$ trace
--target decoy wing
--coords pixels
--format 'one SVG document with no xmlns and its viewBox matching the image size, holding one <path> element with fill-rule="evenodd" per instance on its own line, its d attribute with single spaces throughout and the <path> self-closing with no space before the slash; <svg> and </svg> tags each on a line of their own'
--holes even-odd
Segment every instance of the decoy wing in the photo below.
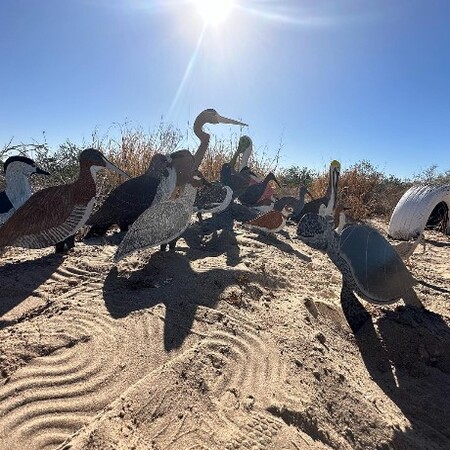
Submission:
<svg viewBox="0 0 450 450">
<path fill-rule="evenodd" d="M 248 222 L 249 225 L 259 227 L 270 229 L 276 229 L 283 225 L 284 219 L 281 213 L 277 211 L 271 211 L 258 217 Z"/>
<path fill-rule="evenodd" d="M 66 185 L 52 187 L 39 191 L 30 197 L 0 229 L 0 248 L 11 245 L 28 248 L 40 248 L 54 245 L 72 235 L 82 226 L 93 205 L 94 201 L 86 188 L 85 192 L 73 188 L 74 183 Z"/>
<path fill-rule="evenodd" d="M 120 222 L 132 222 L 151 205 L 157 191 L 160 179 L 143 175 L 138 177 L 128 180 L 117 187 L 112 191 L 100 207 L 87 221 L 87 225 L 108 225 Z"/>
<path fill-rule="evenodd" d="M 188 191 L 184 196 L 174 200 L 169 200 L 161 202 L 149 208 L 143 213 L 139 217 L 133 224 L 119 246 L 113 260 L 118 261 L 135 251 L 157 246 L 170 242 L 178 237 L 185 231 L 189 224 L 193 210 L 193 204 L 196 190 L 191 185 L 187 185 L 183 188 Z"/>
<path fill-rule="evenodd" d="M 402 297 L 416 282 L 397 253 L 389 243 L 379 232 L 368 226 L 359 224 L 347 226 L 342 232 L 340 237 L 339 250 L 340 254 L 348 264 L 356 283 L 362 292 L 377 303 L 391 303 Z"/>
</svg>

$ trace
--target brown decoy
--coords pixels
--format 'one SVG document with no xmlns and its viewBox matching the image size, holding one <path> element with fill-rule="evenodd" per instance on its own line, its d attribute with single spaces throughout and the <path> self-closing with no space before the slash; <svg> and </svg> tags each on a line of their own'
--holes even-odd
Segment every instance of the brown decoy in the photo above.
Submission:
<svg viewBox="0 0 450 450">
<path fill-rule="evenodd" d="M 95 177 L 98 170 L 106 168 L 128 178 L 128 175 L 111 163 L 97 150 L 90 148 L 80 153 L 80 172 L 77 180 L 69 184 L 51 187 L 39 191 L 29 198 L 0 229 L 0 249 L 9 246 L 16 246 L 28 248 L 41 248 L 54 245 L 74 235 L 85 223 L 91 212 L 95 201 L 96 191 Z"/>
</svg>

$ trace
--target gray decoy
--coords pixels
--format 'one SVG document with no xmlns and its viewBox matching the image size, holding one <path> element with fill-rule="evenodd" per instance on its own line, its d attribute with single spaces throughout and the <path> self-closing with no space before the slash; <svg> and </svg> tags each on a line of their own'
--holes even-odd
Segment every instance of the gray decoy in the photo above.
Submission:
<svg viewBox="0 0 450 450">
<path fill-rule="evenodd" d="M 110 162 L 97 150 L 91 148 L 82 151 L 79 158 L 80 164 L 80 173 L 78 179 L 72 183 L 64 185 L 50 187 L 33 194 L 11 217 L 0 229 L 0 249 L 9 246 L 15 246 L 29 248 L 41 248 L 54 245 L 75 234 L 85 223 L 94 205 L 96 193 L 95 177 L 98 170 L 106 168 L 128 178 L 128 175 Z"/>
<path fill-rule="evenodd" d="M 322 204 L 320 213 L 307 213 L 301 218 L 297 230 L 297 237 L 311 247 L 325 252 L 340 271 L 343 277 L 341 292 L 341 303 L 344 314 L 351 328 L 355 334 L 371 316 L 356 297 L 355 292 L 366 301 L 376 304 L 391 304 L 402 298 L 408 304 L 415 307 L 423 307 L 413 288 L 416 282 L 395 250 L 383 236 L 376 230 L 366 225 L 353 223 L 347 224 L 344 211 L 340 211 L 340 222 L 336 232 L 334 215 L 336 202 L 338 177 L 333 176 L 330 188 L 330 198 L 326 207 Z"/>
<path fill-rule="evenodd" d="M 192 156 L 188 150 L 180 150 L 169 155 L 155 154 L 153 157 L 147 170 L 144 174 L 126 181 L 114 189 L 107 197 L 100 207 L 88 220 L 86 224 L 92 226 L 85 237 L 104 235 L 111 226 L 117 224 L 121 231 L 127 231 L 129 226 L 154 202 L 160 181 L 161 175 L 168 167 L 173 167 L 176 169 L 178 184 L 183 181 L 184 173 L 192 170 Z M 161 192 L 162 195 L 155 201 L 160 201 L 169 198 L 175 188 L 175 182 L 173 185 L 165 184 L 168 192 Z"/>
<path fill-rule="evenodd" d="M 202 185 L 205 181 L 199 172 L 195 171 L 190 181 L 180 188 L 180 192 L 178 197 L 162 201 L 144 211 L 132 225 L 119 246 L 114 257 L 114 261 L 117 262 L 136 251 L 158 246 L 164 246 L 170 243 L 172 248 L 174 248 L 177 238 L 185 231 L 189 224 L 193 211 L 193 206 L 196 194 L 197 188 Z"/>
<path fill-rule="evenodd" d="M 287 220 L 292 213 L 294 209 L 289 205 L 285 205 L 281 211 L 270 211 L 264 214 L 259 216 L 254 219 L 247 222 L 244 225 L 248 226 L 253 229 L 254 229 L 268 233 L 275 233 L 282 230 L 285 226 Z"/>
<path fill-rule="evenodd" d="M 334 160 L 330 164 L 328 184 L 327 190 L 324 196 L 316 199 L 304 204 L 302 211 L 302 215 L 308 213 L 319 213 L 320 206 L 323 205 L 325 206 L 329 204 L 331 190 L 333 183 L 333 178 L 339 178 L 341 165 L 338 161 Z"/>
<path fill-rule="evenodd" d="M 271 198 L 271 189 L 269 185 L 269 181 L 276 181 L 277 185 L 281 187 L 279 183 L 274 174 L 271 171 L 261 182 L 253 184 L 247 187 L 241 195 L 237 196 L 241 203 L 247 206 L 257 206 L 258 203 L 267 198 Z"/>
<path fill-rule="evenodd" d="M 34 161 L 30 158 L 18 155 L 10 157 L 6 160 L 3 167 L 6 185 L 5 191 L 0 192 L 0 226 L 7 221 L 20 206 L 31 197 L 32 193 L 29 178 L 33 174 L 50 175 L 50 173 L 38 167 Z"/>
<path fill-rule="evenodd" d="M 291 196 L 285 196 L 277 200 L 272 208 L 276 211 L 281 211 L 286 205 L 290 205 L 293 209 L 291 216 L 291 220 L 292 220 L 298 223 L 303 215 L 302 211 L 305 203 L 305 195 L 308 194 L 312 199 L 312 197 L 307 188 L 303 185 L 301 185 L 299 191 L 299 198 Z"/>
</svg>

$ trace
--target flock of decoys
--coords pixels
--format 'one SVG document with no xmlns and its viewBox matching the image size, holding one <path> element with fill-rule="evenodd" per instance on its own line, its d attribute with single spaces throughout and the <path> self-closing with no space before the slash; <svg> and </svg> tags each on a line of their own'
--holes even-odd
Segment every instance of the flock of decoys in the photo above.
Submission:
<svg viewBox="0 0 450 450">
<path fill-rule="evenodd" d="M 312 248 L 326 253 L 342 274 L 341 305 L 352 330 L 356 333 L 370 316 L 354 294 L 371 303 L 390 304 L 402 298 L 406 303 L 415 307 L 423 307 L 412 288 L 416 282 L 406 267 L 401 256 L 411 252 L 411 245 L 400 253 L 376 230 L 368 225 L 349 221 L 344 208 L 337 200 L 340 163 L 334 160 L 330 166 L 328 187 L 324 196 L 305 203 L 306 194 L 313 198 L 304 186 L 300 186 L 298 197 L 288 196 L 277 199 L 270 182 L 279 183 L 272 172 L 262 179 L 249 168 L 248 163 L 252 148 L 252 140 L 247 136 L 242 136 L 237 149 L 230 162 L 223 164 L 218 181 L 207 181 L 199 170 L 211 137 L 202 129 L 205 124 L 226 124 L 247 126 L 242 122 L 221 116 L 212 108 L 200 113 L 194 122 L 194 133 L 201 140 L 195 155 L 184 149 L 167 155 L 155 153 L 146 172 L 133 179 L 105 158 L 100 151 L 90 148 L 81 152 L 79 159 L 80 169 L 78 178 L 73 183 L 46 188 L 32 194 L 28 178 L 33 174 L 50 175 L 30 159 L 22 156 L 11 156 L 4 164 L 6 190 L 0 193 L 0 253 L 7 247 L 41 248 L 55 246 L 57 253 L 74 247 L 74 235 L 85 225 L 90 227 L 85 237 L 102 236 L 113 226 L 118 226 L 125 235 L 118 247 L 114 259 L 115 263 L 136 251 L 159 246 L 161 250 L 175 249 L 177 240 L 190 225 L 192 216 L 196 213 L 201 224 L 203 214 L 211 214 L 218 219 L 237 221 L 259 232 L 274 233 L 283 229 L 289 219 L 297 224 L 297 238 Z M 127 179 L 110 193 L 97 210 L 92 214 L 96 196 L 96 172 L 104 168 L 115 172 Z"/>
</svg>

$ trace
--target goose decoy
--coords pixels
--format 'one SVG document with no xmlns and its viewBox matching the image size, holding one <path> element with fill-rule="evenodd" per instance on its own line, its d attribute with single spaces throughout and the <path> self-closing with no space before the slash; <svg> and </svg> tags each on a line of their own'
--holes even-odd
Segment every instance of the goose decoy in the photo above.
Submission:
<svg viewBox="0 0 450 450">
<path fill-rule="evenodd" d="M 304 204 L 302 215 L 308 213 L 319 213 L 322 204 L 325 208 L 329 203 L 333 181 L 334 179 L 339 178 L 341 165 L 338 161 L 334 160 L 330 164 L 328 184 L 327 190 L 324 196 L 316 199 Z"/>
<path fill-rule="evenodd" d="M 371 303 L 378 304 L 391 304 L 402 298 L 404 302 L 414 307 L 423 308 L 413 288 L 416 282 L 395 250 L 381 234 L 370 226 L 356 223 L 347 223 L 345 216 L 344 207 L 340 212 L 340 223 L 335 230 L 335 219 L 338 177 L 335 173 L 331 179 L 329 194 L 329 200 L 327 206 L 321 204 L 320 213 L 307 213 L 301 218 L 297 230 L 297 237 L 312 248 L 326 252 L 330 259 L 342 273 L 341 304 L 345 316 L 354 334 L 370 319 L 370 315 L 356 297 L 355 292 L 362 298 Z"/>
<path fill-rule="evenodd" d="M 128 178 L 128 175 L 110 162 L 97 150 L 91 148 L 82 151 L 79 158 L 80 164 L 80 173 L 78 179 L 70 184 L 51 187 L 39 191 L 31 196 L 0 229 L 0 249 L 9 246 L 16 246 L 28 248 L 41 248 L 54 245 L 75 234 L 85 223 L 92 209 L 95 199 L 96 191 L 95 176 L 98 170 L 106 168 Z"/>
<path fill-rule="evenodd" d="M 299 199 L 292 196 L 285 196 L 277 200 L 272 208 L 276 211 L 281 211 L 286 205 L 290 205 L 293 209 L 291 216 L 291 220 L 292 220 L 298 223 L 301 218 L 304 205 L 305 195 L 308 194 L 312 199 L 312 197 L 305 185 L 301 185 L 299 191 Z"/>
<path fill-rule="evenodd" d="M 261 182 L 248 186 L 242 194 L 238 197 L 241 203 L 247 206 L 257 206 L 257 203 L 268 198 L 271 199 L 273 191 L 269 184 L 271 180 L 272 181 L 276 181 L 277 185 L 281 187 L 279 183 L 274 174 L 271 171 Z"/>
<path fill-rule="evenodd" d="M 117 224 L 121 231 L 127 231 L 129 226 L 155 201 L 155 196 L 158 190 L 162 172 L 169 167 L 174 167 L 177 172 L 175 182 L 182 183 L 185 176 L 184 173 L 193 169 L 190 167 L 186 167 L 186 164 L 192 166 L 192 155 L 186 150 L 180 150 L 169 155 L 155 154 L 153 157 L 147 170 L 144 174 L 126 181 L 114 189 L 107 197 L 100 207 L 88 220 L 86 224 L 91 226 L 91 227 L 85 238 L 104 235 L 111 226 Z M 175 188 L 175 183 L 173 185 L 165 184 L 167 191 L 162 190 L 157 200 L 160 201 L 169 198 Z"/>
<path fill-rule="evenodd" d="M 271 211 L 259 216 L 252 220 L 245 223 L 244 225 L 248 226 L 253 229 L 254 229 L 268 233 L 275 233 L 282 230 L 286 224 L 287 220 L 292 213 L 294 209 L 289 205 L 285 205 L 281 211 Z"/>
<path fill-rule="evenodd" d="M 205 183 L 204 177 L 196 170 L 190 181 L 184 186 L 180 188 L 180 192 L 177 198 L 167 200 L 160 202 L 144 211 L 131 226 L 118 248 L 114 257 L 114 261 L 117 262 L 132 253 L 136 251 L 158 246 L 164 246 L 169 243 L 171 248 L 175 248 L 175 244 L 178 237 L 185 231 L 189 224 L 193 211 L 193 206 L 196 194 L 197 187 Z"/>
<path fill-rule="evenodd" d="M 20 206 L 31 197 L 32 193 L 29 181 L 29 177 L 33 174 L 50 175 L 50 173 L 38 167 L 32 159 L 22 156 L 12 156 L 7 159 L 4 164 L 4 172 L 6 187 L 4 191 L 0 192 L 0 225 L 6 222 Z"/>
</svg>

